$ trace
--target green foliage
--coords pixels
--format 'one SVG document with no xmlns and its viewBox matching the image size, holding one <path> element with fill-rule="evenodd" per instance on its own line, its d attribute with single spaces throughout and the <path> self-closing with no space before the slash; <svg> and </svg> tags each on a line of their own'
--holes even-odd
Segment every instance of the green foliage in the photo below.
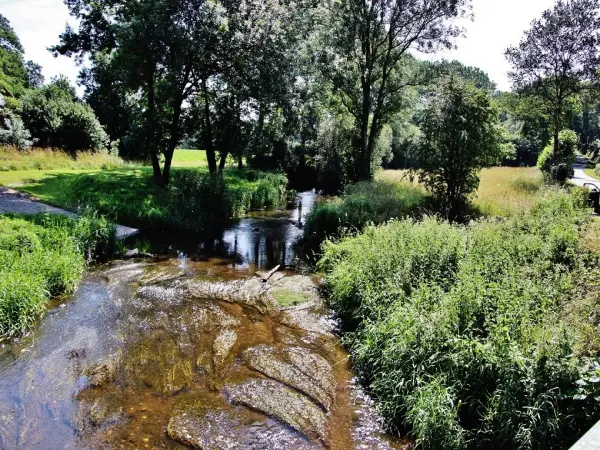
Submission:
<svg viewBox="0 0 600 450">
<path fill-rule="evenodd" d="M 381 224 L 393 219 L 398 219 L 418 215 L 431 201 L 421 188 L 400 184 L 396 184 L 385 182 L 363 182 L 353 185 L 349 185 L 341 198 L 334 200 L 320 203 L 312 210 L 306 220 L 304 231 L 304 238 L 309 247 L 317 248 L 320 243 L 327 238 L 334 238 L 348 232 L 361 231 L 368 223 Z"/>
<path fill-rule="evenodd" d="M 12 113 L 8 112 L 8 114 L 3 114 L 7 117 L 4 118 L 4 129 L 0 128 L 0 144 L 6 144 L 15 147 L 20 150 L 30 149 L 34 142 L 32 139 L 31 134 L 25 127 L 20 117 Z"/>
<path fill-rule="evenodd" d="M 167 188 L 161 188 L 153 182 L 150 168 L 129 168 L 89 173 L 57 173 L 20 188 L 50 203 L 72 209 L 90 207 L 119 223 L 142 228 L 172 228 L 196 231 L 212 227 L 229 218 L 238 216 L 252 209 L 281 205 L 285 201 L 287 180 L 284 175 L 245 170 L 228 170 L 223 174 L 209 175 L 207 169 L 178 169 L 174 171 L 172 184 Z"/>
<path fill-rule="evenodd" d="M 82 104 L 77 101 L 74 90 L 65 79 L 60 78 L 39 89 L 28 92 L 22 99 L 22 111 L 21 116 L 26 127 L 40 146 L 58 148 L 73 154 L 78 150 L 98 151 L 106 149 L 109 143 L 107 135 L 97 119 L 92 109 L 87 105 Z"/>
<path fill-rule="evenodd" d="M 531 211 L 503 221 L 482 221 L 463 227 L 429 218 L 418 224 L 408 219 L 366 229 L 362 235 L 324 244 L 324 255 L 317 267 L 324 273 L 326 289 L 332 306 L 340 314 L 348 331 L 345 337 L 363 381 L 376 398 L 379 409 L 394 426 L 410 432 L 422 448 L 567 448 L 600 418 L 597 390 L 590 383 L 582 396 L 582 373 L 591 378 L 598 368 L 576 349 L 584 347 L 594 356 L 600 348 L 589 348 L 588 334 L 571 324 L 589 322 L 589 308 L 573 309 L 573 298 L 578 287 L 577 273 L 585 263 L 578 235 L 588 221 L 579 190 L 571 195 L 563 192 L 549 193 Z M 569 318 L 562 311 L 572 311 Z"/>
<path fill-rule="evenodd" d="M 575 154 L 578 144 L 578 136 L 573 130 L 562 130 L 559 135 L 559 144 L 557 150 L 553 142 L 547 146 L 540 155 L 538 159 L 537 165 L 544 175 L 546 182 L 555 182 L 563 184 L 574 175 L 573 166 L 575 160 Z"/>
<path fill-rule="evenodd" d="M 497 122 L 497 111 L 492 107 L 488 94 L 451 76 L 439 86 L 439 90 L 432 98 L 426 109 L 422 126 L 423 135 L 418 157 L 419 165 L 418 175 L 423 183 L 441 203 L 448 217 L 453 218 L 463 212 L 469 198 L 476 190 L 479 184 L 479 172 L 482 168 L 497 164 L 502 157 L 501 134 Z"/>
<path fill-rule="evenodd" d="M 114 254 L 115 246 L 115 227 L 105 219 L 89 213 L 78 219 L 54 215 L 14 216 L 0 216 L 0 340 L 12 337 L 27 330 L 44 310 L 47 300 L 51 297 L 62 295 L 74 291 L 83 273 L 87 261 L 108 258 Z"/>
</svg>

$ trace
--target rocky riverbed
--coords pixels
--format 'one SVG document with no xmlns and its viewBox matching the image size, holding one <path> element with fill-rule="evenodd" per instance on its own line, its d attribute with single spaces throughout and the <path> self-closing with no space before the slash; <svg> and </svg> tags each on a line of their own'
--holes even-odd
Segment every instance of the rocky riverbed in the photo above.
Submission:
<svg viewBox="0 0 600 450">
<path fill-rule="evenodd" d="M 161 261 L 122 261 L 94 270 L 74 298 L 51 311 L 33 335 L 3 349 L 0 358 L 0 448 L 187 448 L 210 449 L 393 449 L 402 448 L 404 443 L 385 435 L 371 403 L 356 385 L 347 356 L 335 335 L 335 324 L 323 304 L 314 278 L 287 272 L 276 272 L 266 283 L 259 276 L 221 277 L 209 276 L 204 264 L 189 264 L 184 270 L 176 259 Z"/>
</svg>

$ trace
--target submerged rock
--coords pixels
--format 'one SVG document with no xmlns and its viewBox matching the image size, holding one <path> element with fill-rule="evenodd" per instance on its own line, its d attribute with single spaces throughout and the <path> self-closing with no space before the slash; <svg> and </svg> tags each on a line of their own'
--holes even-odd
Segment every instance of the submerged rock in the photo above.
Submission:
<svg viewBox="0 0 600 450">
<path fill-rule="evenodd" d="M 287 310 L 282 313 L 281 319 L 281 323 L 290 327 L 310 332 L 321 334 L 332 334 L 335 329 L 335 322 L 334 322 L 323 315 L 311 309 L 305 309 L 299 308 L 297 309 Z"/>
<path fill-rule="evenodd" d="M 230 303 L 238 303 L 253 307 L 263 314 L 270 313 L 278 311 L 279 307 L 276 301 L 267 293 L 268 287 L 260 280 L 256 278 L 246 280 L 241 280 L 229 282 L 209 282 L 194 280 L 190 280 L 185 284 L 190 294 L 198 298 L 219 300 L 223 300 Z"/>
<path fill-rule="evenodd" d="M 314 354 L 303 356 L 300 351 L 309 352 L 305 349 L 297 349 L 293 353 L 288 350 L 281 350 L 265 345 L 249 348 L 244 354 L 245 360 L 250 368 L 262 373 L 268 377 L 281 382 L 304 393 L 318 403 L 328 412 L 331 408 L 334 388 L 332 368 L 327 361 Z M 321 375 L 327 379 L 322 382 L 316 379 Z M 306 363 L 307 367 L 301 367 Z M 311 373 L 312 368 L 315 372 Z"/>
<path fill-rule="evenodd" d="M 88 386 L 93 388 L 102 386 L 110 382 L 114 379 L 118 364 L 119 356 L 115 355 L 111 355 L 105 360 L 88 367 L 83 370 L 82 375 L 86 376 Z"/>
<path fill-rule="evenodd" d="M 169 421 L 167 429 L 170 438 L 182 444 L 198 449 L 222 450 L 237 449 L 253 450 L 257 449 L 266 450 L 294 449 L 299 450 L 309 450 L 321 447 L 310 442 L 284 425 L 265 417 L 259 418 L 253 416 L 257 414 L 240 412 L 229 409 L 214 409 L 206 405 L 204 398 L 194 402 L 184 402 L 176 407 Z"/>
<path fill-rule="evenodd" d="M 228 329 L 224 329 L 219 332 L 213 344 L 213 358 L 215 371 L 217 374 L 222 373 L 224 364 L 229 356 L 237 340 L 237 334 L 235 331 Z"/>
<path fill-rule="evenodd" d="M 308 398 L 276 381 L 260 379 L 252 379 L 236 385 L 231 385 L 225 388 L 226 394 L 233 403 L 244 405 L 277 419 L 302 433 L 310 439 L 320 441 L 327 445 L 329 441 L 329 435 L 327 425 L 327 418 L 324 412 Z"/>
<path fill-rule="evenodd" d="M 138 342 L 130 349 L 125 367 L 126 377 L 130 383 L 151 387 L 157 393 L 165 395 L 173 395 L 190 386 L 193 376 L 192 360 L 186 355 L 182 354 L 176 341 L 171 337 L 159 335 L 153 338 L 149 337 Z"/>
</svg>

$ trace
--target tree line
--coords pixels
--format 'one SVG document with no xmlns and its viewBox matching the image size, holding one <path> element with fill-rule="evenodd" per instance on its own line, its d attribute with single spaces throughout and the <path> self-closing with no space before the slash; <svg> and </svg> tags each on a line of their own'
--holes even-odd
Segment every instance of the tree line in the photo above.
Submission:
<svg viewBox="0 0 600 450">
<path fill-rule="evenodd" d="M 550 178 L 564 180 L 569 174 L 570 145 L 559 145 L 563 128 L 575 130 L 579 147 L 598 153 L 600 103 L 597 98 L 598 40 L 598 0 L 561 0 L 532 23 L 518 46 L 506 50 L 514 92 L 501 92 L 482 70 L 453 61 L 425 62 L 416 56 L 454 46 L 455 38 L 465 33 L 458 21 L 472 16 L 471 1 L 394 0 L 390 1 L 349 0 L 317 2 L 313 0 L 234 1 L 178 0 L 69 0 L 65 2 L 79 26 L 66 28 L 58 44 L 49 49 L 56 55 L 67 55 L 83 63 L 79 81 L 85 92 L 80 102 L 62 79 L 41 87 L 40 69 L 23 61 L 22 49 L 7 20 L 3 20 L 2 61 L 18 60 L 19 70 L 10 74 L 4 61 L 0 79 L 7 111 L 20 118 L 38 144 L 72 148 L 74 144 L 54 137 L 63 124 L 76 122 L 62 117 L 88 117 L 78 148 L 109 147 L 130 159 L 151 160 L 156 183 L 169 184 L 173 151 L 180 145 L 205 149 L 211 174 L 221 172 L 229 159 L 261 169 L 286 171 L 293 186 L 338 192 L 347 184 L 371 180 L 379 167 L 414 168 L 451 203 L 464 200 L 476 188 L 478 168 L 500 163 L 518 165 L 534 164 L 548 145 L 543 166 Z M 79 110 L 65 114 L 66 105 L 80 104 Z M 39 117 L 45 117 L 46 128 L 39 126 Z"/>
</svg>

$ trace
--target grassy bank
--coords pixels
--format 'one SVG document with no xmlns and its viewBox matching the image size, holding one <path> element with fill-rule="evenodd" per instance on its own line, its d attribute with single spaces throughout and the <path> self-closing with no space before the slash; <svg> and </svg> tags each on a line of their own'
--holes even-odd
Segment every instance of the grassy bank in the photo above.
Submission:
<svg viewBox="0 0 600 450">
<path fill-rule="evenodd" d="M 238 216 L 250 210 L 282 205 L 285 201 L 287 180 L 284 175 L 247 170 L 239 170 L 229 167 L 222 176 L 209 176 L 205 151 L 177 149 L 174 155 L 171 185 L 166 190 L 153 183 L 152 168 L 146 165 L 126 163 L 109 155 L 81 153 L 75 159 L 64 153 L 45 150 L 33 150 L 26 153 L 0 147 L 0 162 L 4 159 L 9 170 L 0 171 L 0 185 L 13 186 L 51 204 L 73 210 L 91 208 L 119 223 L 140 228 L 173 228 L 187 230 L 202 230 L 218 224 L 225 219 Z M 106 158 L 113 158 L 115 165 L 108 165 Z"/>
<path fill-rule="evenodd" d="M 40 180 L 23 185 L 19 189 L 51 204 L 74 210 L 82 207 L 90 207 L 118 223 L 138 228 L 173 228 L 191 230 L 203 229 L 230 217 L 235 217 L 252 209 L 280 205 L 285 199 L 287 179 L 283 175 L 244 170 L 229 170 L 222 176 L 210 176 L 206 168 L 186 169 L 181 168 L 173 170 L 172 184 L 166 189 L 160 188 L 153 181 L 151 168 L 131 167 L 120 169 L 81 173 L 53 173 Z"/>
<path fill-rule="evenodd" d="M 372 183 L 366 182 L 348 186 L 340 198 L 318 204 L 307 218 L 304 230 L 304 238 L 308 246 L 315 248 L 326 238 L 336 236 L 342 231 L 353 233 L 361 230 L 369 223 L 379 224 L 384 223 L 393 218 L 400 218 L 417 216 L 425 212 L 432 201 L 420 186 L 414 186 L 404 182 L 377 181 Z"/>
<path fill-rule="evenodd" d="M 390 220 L 408 217 L 417 218 L 425 214 L 435 215 L 435 203 L 416 179 L 410 182 L 407 171 L 395 170 L 380 171 L 374 183 L 361 183 L 349 186 L 340 198 L 319 204 L 307 219 L 304 235 L 305 240 L 311 248 L 316 248 L 327 237 L 335 237 L 348 232 L 353 233 L 360 231 L 368 224 L 382 224 Z M 544 189 L 540 172 L 535 168 L 519 168 L 497 167 L 481 171 L 480 185 L 473 202 L 472 217 L 508 217 L 532 207 L 544 193 Z"/>
<path fill-rule="evenodd" d="M 576 193 L 548 192 L 542 195 L 535 206 L 504 221 L 484 220 L 463 227 L 428 218 L 421 222 L 404 220 L 366 229 L 362 235 L 326 243 L 320 266 L 332 307 L 338 312 L 346 327 L 345 337 L 362 380 L 377 400 L 378 407 L 393 427 L 411 434 L 423 448 L 440 449 L 479 448 L 567 448 L 600 418 L 600 392 L 598 356 L 600 341 L 597 336 L 600 323 L 598 255 L 587 251 L 584 236 L 588 235 L 587 211 L 581 206 L 584 198 Z"/>
<path fill-rule="evenodd" d="M 107 221 L 92 215 L 85 215 L 78 220 L 54 215 L 36 215 L 34 216 L 0 216 L 0 341 L 14 336 L 27 330 L 45 308 L 47 302 L 50 298 L 62 295 L 73 291 L 83 274 L 86 264 L 92 260 L 110 257 L 115 251 L 115 228 Z"/>
</svg>

